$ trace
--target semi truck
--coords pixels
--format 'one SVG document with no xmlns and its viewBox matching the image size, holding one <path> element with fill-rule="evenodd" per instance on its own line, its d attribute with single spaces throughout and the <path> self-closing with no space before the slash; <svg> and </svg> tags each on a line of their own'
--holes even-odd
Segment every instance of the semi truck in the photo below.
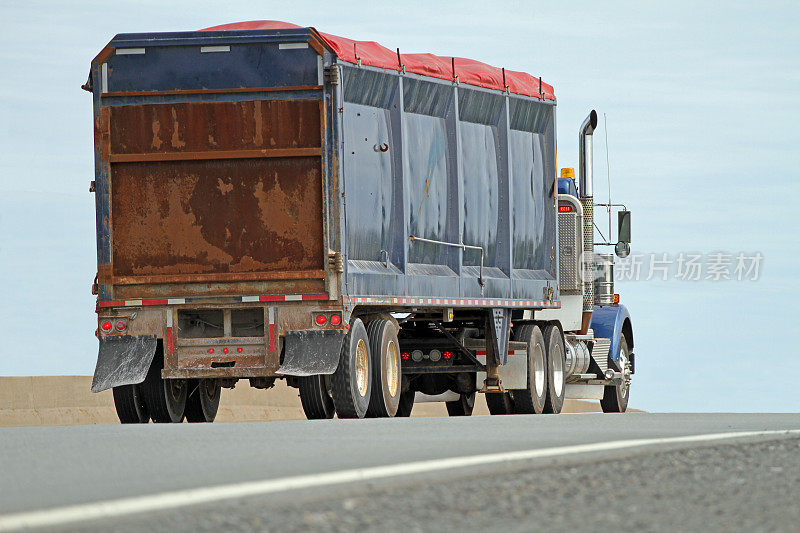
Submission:
<svg viewBox="0 0 800 533">
<path fill-rule="evenodd" d="M 111 389 L 121 423 L 213 422 L 223 390 L 245 380 L 254 388 L 269 389 L 279 379 L 296 388 L 308 419 L 410 416 L 415 401 L 443 401 L 450 416 L 469 416 L 481 392 L 492 415 L 560 413 L 566 398 L 599 400 L 605 412 L 625 412 L 635 363 L 632 321 L 614 290 L 613 255 L 594 251 L 611 245 L 621 257 L 630 250 L 630 211 L 619 205 L 616 242 L 595 242 L 595 207 L 613 208 L 593 201 L 592 144 L 598 116 L 593 110 L 579 128 L 578 172 L 556 168 L 555 90 L 540 78 L 463 58 L 401 53 L 373 42 L 357 41 L 282 22 L 253 21 L 186 32 L 118 34 L 94 57 L 85 89 L 92 93 L 94 130 L 97 269 L 93 290 L 97 297 L 99 351 L 92 386 L 94 392 Z"/>
</svg>

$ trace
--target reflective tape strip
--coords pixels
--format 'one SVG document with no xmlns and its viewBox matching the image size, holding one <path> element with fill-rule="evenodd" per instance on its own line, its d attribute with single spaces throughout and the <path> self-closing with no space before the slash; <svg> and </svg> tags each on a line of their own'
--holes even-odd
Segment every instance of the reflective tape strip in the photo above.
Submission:
<svg viewBox="0 0 800 533">
<path fill-rule="evenodd" d="M 145 54 L 145 48 L 117 48 L 115 51 L 115 55 L 140 55 Z"/>
<path fill-rule="evenodd" d="M 261 302 L 307 301 L 325 301 L 329 300 L 328 294 L 297 294 L 295 295 L 265 295 L 259 296 L 251 295 L 238 297 L 242 303 Z M 167 299 L 144 299 L 105 301 L 100 301 L 96 304 L 101 308 L 112 307 L 137 306 L 160 305 L 177 305 L 186 304 L 186 298 L 171 298 Z M 215 297 L 211 297 L 205 298 L 200 297 L 191 299 L 192 304 L 207 301 L 214 304 Z M 370 299 L 363 298 L 364 302 Z"/>
<path fill-rule="evenodd" d="M 268 321 L 269 337 L 269 341 L 270 351 L 276 351 L 275 332 L 275 307 L 268 307 Z"/>
<path fill-rule="evenodd" d="M 279 50 L 294 49 L 307 49 L 309 45 L 307 42 L 301 42 L 297 43 L 279 43 Z"/>
<path fill-rule="evenodd" d="M 149 300 L 142 300 L 142 305 L 167 305 L 169 300 L 165 299 L 151 299 Z"/>
<path fill-rule="evenodd" d="M 352 297 L 343 299 L 345 302 L 358 304 L 361 303 L 374 303 L 387 304 L 389 303 L 407 305 L 443 305 L 466 306 L 491 307 L 528 308 L 532 307 L 549 308 L 561 308 L 561 301 L 541 301 L 493 299 L 446 299 L 424 298 L 403 298 L 381 297 Z M 314 299 L 305 297 L 303 299 Z"/>
<path fill-rule="evenodd" d="M 166 315 L 166 334 L 167 348 L 167 352 L 171 354 L 173 353 L 173 321 L 172 310 L 168 309 L 165 311 Z"/>
<path fill-rule="evenodd" d="M 203 53 L 226 52 L 230 52 L 230 45 L 219 45 L 217 46 L 200 46 L 200 52 Z"/>
</svg>

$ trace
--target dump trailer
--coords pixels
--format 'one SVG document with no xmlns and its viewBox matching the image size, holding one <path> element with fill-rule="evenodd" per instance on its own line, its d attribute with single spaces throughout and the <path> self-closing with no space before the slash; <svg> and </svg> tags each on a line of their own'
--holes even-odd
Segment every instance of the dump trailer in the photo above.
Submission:
<svg viewBox="0 0 800 533">
<path fill-rule="evenodd" d="M 556 174 L 555 91 L 540 78 L 461 58 L 399 53 L 372 42 L 356 41 L 281 22 L 255 20 L 190 32 L 117 34 L 92 62 L 86 89 L 93 95 L 97 261 L 96 279 L 99 351 L 92 391 L 112 389 L 120 422 L 212 422 L 223 390 L 247 379 L 250 386 L 267 389 L 279 378 L 298 389 L 303 409 L 309 419 L 410 416 L 415 401 L 444 401 L 451 416 L 471 415 L 477 393 L 484 393 L 491 414 L 560 413 L 565 398 L 597 399 L 605 411 L 625 411 L 634 366 L 632 321 L 613 288 L 613 254 L 593 254 L 598 245 L 615 245 L 620 256 L 629 252 L 630 212 L 619 211 L 618 243 L 594 241 L 591 138 L 598 119 L 593 110 L 580 127 L 579 177 L 567 168 Z"/>
</svg>

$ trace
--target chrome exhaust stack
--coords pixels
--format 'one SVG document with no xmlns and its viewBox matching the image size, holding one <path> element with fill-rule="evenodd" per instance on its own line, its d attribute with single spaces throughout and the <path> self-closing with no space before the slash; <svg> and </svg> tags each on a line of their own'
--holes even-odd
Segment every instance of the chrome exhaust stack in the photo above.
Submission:
<svg viewBox="0 0 800 533">
<path fill-rule="evenodd" d="M 597 126 L 598 120 L 596 111 L 592 110 L 581 125 L 579 133 L 579 194 L 581 198 L 588 197 L 593 197 L 593 133 Z"/>
<path fill-rule="evenodd" d="M 581 334 L 586 334 L 589 328 L 594 304 L 594 286 L 593 279 L 595 270 L 593 255 L 594 244 L 593 201 L 593 133 L 597 126 L 598 120 L 596 111 L 592 110 L 581 125 L 579 132 L 579 195 L 583 210 L 583 252 L 582 256 L 583 284 L 583 308 Z"/>
</svg>

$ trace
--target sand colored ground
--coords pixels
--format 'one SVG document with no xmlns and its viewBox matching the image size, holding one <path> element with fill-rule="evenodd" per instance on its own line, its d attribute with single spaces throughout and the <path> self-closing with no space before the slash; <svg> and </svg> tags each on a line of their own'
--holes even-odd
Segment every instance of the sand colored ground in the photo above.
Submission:
<svg viewBox="0 0 800 533">
<path fill-rule="evenodd" d="M 90 392 L 91 376 L 35 376 L 31 377 L 0 377 L 0 427 L 18 426 L 99 424 L 118 424 L 111 391 L 94 394 Z M 286 386 L 283 381 L 278 381 L 275 387 L 266 391 L 251 388 L 246 380 L 241 380 L 235 389 L 224 389 L 216 422 L 244 422 L 304 419 L 297 390 Z M 413 410 L 413 416 L 448 416 L 443 403 L 417 403 Z M 599 402 L 567 400 L 564 412 L 599 412 Z M 474 414 L 483 415 L 488 413 L 483 395 L 478 395 Z"/>
</svg>

